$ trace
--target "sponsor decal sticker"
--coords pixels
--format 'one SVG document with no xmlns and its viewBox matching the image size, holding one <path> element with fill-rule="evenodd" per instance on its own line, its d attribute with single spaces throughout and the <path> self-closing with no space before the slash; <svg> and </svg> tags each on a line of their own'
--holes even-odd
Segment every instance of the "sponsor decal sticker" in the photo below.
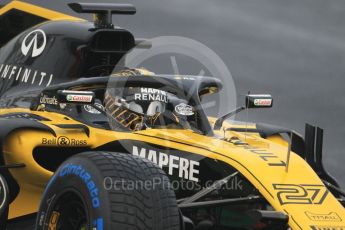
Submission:
<svg viewBox="0 0 345 230">
<path fill-rule="evenodd" d="M 5 64 L 1 64 L 0 67 L 0 79 L 9 80 L 13 80 L 17 82 L 22 83 L 41 86 L 41 85 L 45 86 L 49 86 L 53 80 L 53 74 L 51 74 L 28 68 L 14 65 Z"/>
<path fill-rule="evenodd" d="M 167 92 L 158 89 L 150 88 L 140 88 L 140 93 L 136 93 L 134 96 L 135 101 L 136 100 L 145 101 L 158 101 L 166 103 L 168 103 Z"/>
<path fill-rule="evenodd" d="M 28 55 L 30 50 L 32 50 L 31 55 L 31 57 L 36 57 L 40 55 L 44 50 L 46 45 L 46 41 L 47 41 L 45 32 L 43 30 L 39 29 L 32 31 L 25 36 L 21 46 L 21 50 L 23 55 L 26 56 Z"/>
<path fill-rule="evenodd" d="M 339 215 L 335 212 L 331 212 L 327 214 L 318 214 L 306 211 L 305 213 L 308 218 L 313 221 L 324 221 L 337 222 L 341 222 L 342 220 Z"/>
<path fill-rule="evenodd" d="M 323 226 L 317 225 L 313 225 L 309 227 L 311 227 L 311 230 L 345 230 L 345 226 Z"/>
<path fill-rule="evenodd" d="M 53 211 L 49 221 L 48 228 L 49 229 L 56 230 L 57 228 L 58 221 L 60 217 L 60 212 L 54 211 Z"/>
<path fill-rule="evenodd" d="M 179 80 L 184 80 L 195 81 L 196 80 L 195 77 L 187 76 L 175 76 L 174 79 Z"/>
<path fill-rule="evenodd" d="M 184 103 L 180 103 L 179 105 L 175 106 L 175 109 L 176 113 L 180 114 L 181 115 L 187 116 L 194 115 L 193 108 L 193 107 Z"/>
<path fill-rule="evenodd" d="M 43 95 L 42 97 L 41 95 L 40 102 L 42 104 L 57 105 L 58 105 L 58 101 L 56 97 L 55 96 L 51 97 L 47 96 L 48 95 Z"/>
<path fill-rule="evenodd" d="M 247 143 L 240 140 L 236 138 L 236 139 L 231 140 L 230 138 L 228 141 L 229 142 L 240 148 L 242 148 L 249 151 L 257 156 L 265 162 L 266 162 L 268 166 L 275 167 L 286 167 L 286 163 L 283 161 L 277 156 L 272 152 L 269 152 L 267 149 L 259 148 L 255 146 L 248 145 Z"/>
<path fill-rule="evenodd" d="M 86 146 L 87 144 L 87 140 L 79 140 L 72 138 L 71 139 L 65 136 L 61 136 L 57 138 L 42 138 L 42 142 L 40 142 L 44 145 L 50 145 L 67 146 Z"/>
<path fill-rule="evenodd" d="M 80 95 L 74 94 L 70 94 L 68 95 L 67 95 L 66 99 L 68 100 L 66 101 L 75 102 L 83 102 L 88 103 L 92 102 L 93 96 L 89 95 Z"/>
<path fill-rule="evenodd" d="M 200 164 L 199 162 L 185 158 L 176 156 L 174 155 L 161 152 L 158 152 L 154 150 L 147 150 L 146 148 L 142 148 L 135 146 L 133 146 L 132 154 L 150 160 L 161 168 L 167 168 L 169 176 L 174 174 L 179 176 L 178 177 L 193 181 L 198 182 L 199 170 L 198 168 Z"/>
<path fill-rule="evenodd" d="M 93 107 L 89 105 L 84 105 L 84 110 L 89 113 L 94 114 L 101 114 L 101 112 L 97 110 Z M 105 110 L 103 106 L 104 105 L 102 105 L 98 103 L 93 104 L 100 109 L 104 111 Z"/>
<path fill-rule="evenodd" d="M 254 105 L 257 106 L 266 106 L 270 107 L 272 104 L 272 99 L 254 99 Z"/>
<path fill-rule="evenodd" d="M 103 218 L 99 218 L 95 220 L 94 219 L 93 224 L 94 228 L 92 229 L 99 230 L 103 230 Z"/>
</svg>

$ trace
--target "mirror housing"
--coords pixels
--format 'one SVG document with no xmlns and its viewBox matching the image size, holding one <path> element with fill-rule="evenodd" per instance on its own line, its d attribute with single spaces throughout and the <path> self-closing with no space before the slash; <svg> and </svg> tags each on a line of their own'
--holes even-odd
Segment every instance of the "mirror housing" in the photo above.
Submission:
<svg viewBox="0 0 345 230">
<path fill-rule="evenodd" d="M 215 122 L 213 130 L 219 130 L 222 126 L 224 121 L 230 117 L 244 110 L 254 108 L 271 108 L 273 105 L 273 99 L 271 95 L 267 94 L 250 94 L 246 95 L 245 107 L 243 106 L 236 109 L 218 118 Z"/>
<path fill-rule="evenodd" d="M 246 95 L 246 102 L 245 104 L 246 108 L 271 108 L 273 105 L 273 99 L 271 95 L 267 94 L 250 94 Z"/>
</svg>

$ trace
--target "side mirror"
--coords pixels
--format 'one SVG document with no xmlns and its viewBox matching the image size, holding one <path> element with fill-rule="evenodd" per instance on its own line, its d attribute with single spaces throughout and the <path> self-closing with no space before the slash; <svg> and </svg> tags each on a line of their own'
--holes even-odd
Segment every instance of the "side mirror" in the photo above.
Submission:
<svg viewBox="0 0 345 230">
<path fill-rule="evenodd" d="M 273 105 L 273 99 L 271 95 L 265 94 L 248 94 L 247 96 L 246 94 L 245 108 L 244 106 L 240 107 L 235 110 L 228 113 L 218 118 L 215 122 L 214 126 L 214 130 L 218 130 L 222 127 L 224 120 L 225 120 L 234 115 L 244 110 L 252 108 L 271 108 Z"/>
<path fill-rule="evenodd" d="M 246 104 L 245 102 L 246 108 L 271 108 L 273 105 L 273 99 L 271 95 L 267 94 L 250 94 L 246 96 Z"/>
</svg>

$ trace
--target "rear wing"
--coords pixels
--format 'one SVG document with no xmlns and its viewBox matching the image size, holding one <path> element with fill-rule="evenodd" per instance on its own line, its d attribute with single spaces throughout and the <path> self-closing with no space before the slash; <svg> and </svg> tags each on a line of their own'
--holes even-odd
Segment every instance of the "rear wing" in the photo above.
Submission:
<svg viewBox="0 0 345 230">
<path fill-rule="evenodd" d="M 0 47 L 1 47 L 14 37 L 29 28 L 46 21 L 53 20 L 73 20 L 78 21 L 82 20 L 82 19 L 65 14 L 27 3 L 18 1 L 13 1 L 8 4 L 0 7 Z"/>
</svg>

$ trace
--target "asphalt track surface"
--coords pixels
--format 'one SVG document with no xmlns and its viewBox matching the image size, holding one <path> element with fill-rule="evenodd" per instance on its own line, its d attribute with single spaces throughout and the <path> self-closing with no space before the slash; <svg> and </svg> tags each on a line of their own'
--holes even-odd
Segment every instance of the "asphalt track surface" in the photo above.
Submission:
<svg viewBox="0 0 345 230">
<path fill-rule="evenodd" d="M 216 0 L 209 1 L 205 0 L 156 0 L 135 1 L 126 1 L 135 4 L 139 12 L 134 16 L 116 16 L 116 24 L 129 29 L 138 37 L 150 38 L 165 35 L 182 36 L 191 38 L 201 42 L 216 52 L 224 61 L 230 70 L 234 79 L 238 93 L 244 93 L 250 90 L 257 93 L 271 93 L 275 100 L 273 109 L 249 112 L 249 120 L 274 124 L 289 127 L 303 133 L 305 121 L 325 129 L 324 152 L 325 166 L 341 183 L 345 188 L 345 166 L 345 127 L 344 123 L 345 113 L 345 1 L 337 0 Z M 34 0 L 30 1 L 56 10 L 72 13 L 66 6 L 67 1 L 43 1 Z M 0 0 L 0 5 L 6 2 Z"/>
</svg>

